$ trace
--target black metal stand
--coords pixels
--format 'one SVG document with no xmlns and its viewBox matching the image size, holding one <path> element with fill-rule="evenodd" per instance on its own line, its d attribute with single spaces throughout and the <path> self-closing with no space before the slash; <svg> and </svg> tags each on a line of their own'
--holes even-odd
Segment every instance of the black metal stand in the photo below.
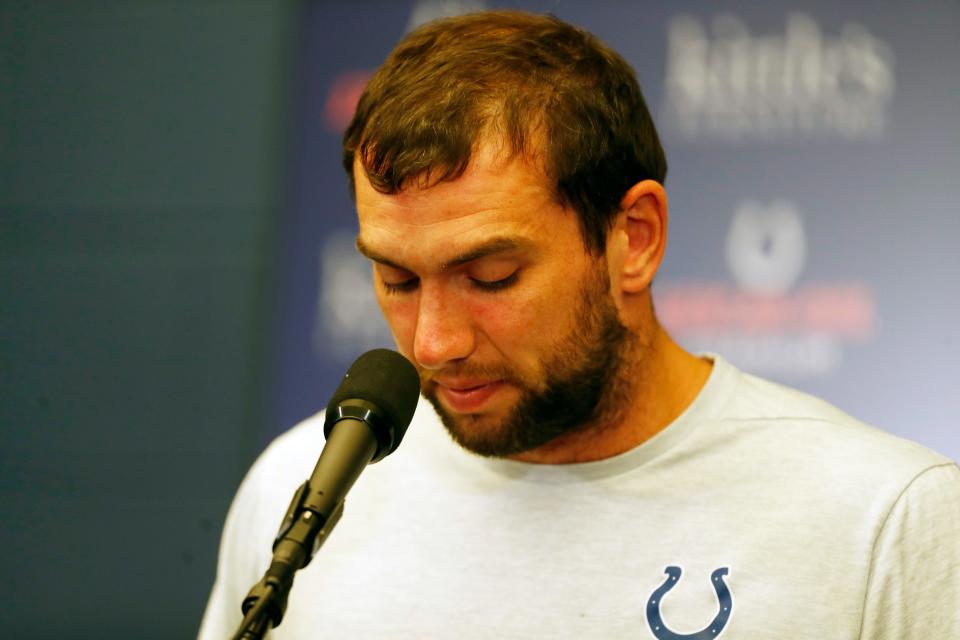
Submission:
<svg viewBox="0 0 960 640">
<path fill-rule="evenodd" d="M 263 578 L 250 591 L 242 603 L 242 610 L 245 616 L 232 640 L 251 640 L 263 638 L 268 630 L 279 625 L 286 610 L 287 600 L 296 572 L 308 564 L 334 527 L 342 514 L 344 501 L 340 502 L 326 521 L 304 505 L 309 492 L 309 481 L 302 484 L 295 494 L 282 523 L 273 546 L 273 559 Z"/>
<path fill-rule="evenodd" d="M 363 400 L 350 399 L 338 403 L 334 411 L 328 410 L 325 426 L 327 442 L 309 480 L 300 486 L 294 495 L 273 544 L 273 559 L 263 578 L 250 591 L 242 604 L 244 619 L 233 640 L 248 640 L 262 637 L 271 628 L 279 625 L 285 612 L 295 573 L 309 563 L 341 517 L 346 495 L 366 465 L 388 454 L 391 449 L 378 443 L 374 429 L 382 420 L 376 406 Z"/>
</svg>

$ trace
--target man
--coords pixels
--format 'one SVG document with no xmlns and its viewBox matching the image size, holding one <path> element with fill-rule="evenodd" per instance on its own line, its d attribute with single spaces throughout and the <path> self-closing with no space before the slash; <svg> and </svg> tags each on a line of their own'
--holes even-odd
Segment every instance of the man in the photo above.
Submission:
<svg viewBox="0 0 960 640">
<path fill-rule="evenodd" d="M 345 162 L 360 218 L 357 248 L 372 261 L 377 298 L 401 350 L 419 369 L 425 398 L 399 453 L 368 471 L 352 492 L 342 520 L 313 564 L 299 574 L 276 638 L 765 638 L 960 638 L 960 469 L 948 459 L 857 422 L 819 400 L 739 372 L 718 356 L 693 356 L 677 345 L 656 321 L 650 287 L 665 251 L 668 223 L 664 154 L 630 66 L 595 38 L 554 18 L 499 11 L 431 22 L 404 38 L 366 88 L 344 140 Z M 294 488 L 308 476 L 322 445 L 321 417 L 304 422 L 271 445 L 245 479 L 226 522 L 217 579 L 200 634 L 202 638 L 227 637 L 240 622 L 239 605 L 270 560 L 270 542 Z M 441 421 L 459 447 L 438 436 Z"/>
</svg>

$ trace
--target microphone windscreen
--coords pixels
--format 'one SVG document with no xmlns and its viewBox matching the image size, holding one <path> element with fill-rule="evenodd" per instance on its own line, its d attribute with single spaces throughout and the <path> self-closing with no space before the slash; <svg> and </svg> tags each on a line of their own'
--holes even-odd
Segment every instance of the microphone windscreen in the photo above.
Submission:
<svg viewBox="0 0 960 640">
<path fill-rule="evenodd" d="M 420 390 L 419 377 L 415 368 L 405 357 L 394 351 L 385 349 L 374 349 L 363 354 L 351 365 L 339 387 L 333 395 L 327 407 L 328 417 L 342 401 L 359 399 L 372 403 L 387 415 L 386 417 L 393 428 L 393 450 L 398 445 L 411 421 L 417 405 Z"/>
</svg>

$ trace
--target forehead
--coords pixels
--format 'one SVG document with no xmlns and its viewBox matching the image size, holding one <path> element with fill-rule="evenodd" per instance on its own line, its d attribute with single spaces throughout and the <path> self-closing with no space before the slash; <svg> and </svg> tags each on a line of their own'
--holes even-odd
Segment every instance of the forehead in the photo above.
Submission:
<svg viewBox="0 0 960 640">
<path fill-rule="evenodd" d="M 457 180 L 441 182 L 425 187 L 413 185 L 396 194 L 383 194 L 374 189 L 359 165 L 354 168 L 361 244 L 383 255 L 395 256 L 396 260 L 412 264 L 414 260 L 440 260 L 495 237 L 514 237 L 518 239 L 543 242 L 571 228 L 578 234 L 576 215 L 556 202 L 544 173 L 522 157 L 505 158 L 490 147 L 480 147 L 464 172 Z"/>
</svg>

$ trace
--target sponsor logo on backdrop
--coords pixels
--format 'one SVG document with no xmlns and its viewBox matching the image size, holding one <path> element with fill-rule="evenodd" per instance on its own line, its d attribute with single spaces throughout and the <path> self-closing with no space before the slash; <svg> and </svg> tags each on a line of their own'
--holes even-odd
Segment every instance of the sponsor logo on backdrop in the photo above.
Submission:
<svg viewBox="0 0 960 640">
<path fill-rule="evenodd" d="M 706 24 L 697 18 L 681 15 L 669 21 L 664 101 L 661 116 L 664 126 L 688 139 L 720 140 L 729 142 L 837 137 L 850 140 L 878 138 L 886 131 L 889 106 L 895 89 L 894 56 L 891 47 L 859 23 L 847 22 L 833 36 L 810 16 L 794 12 L 787 17 L 783 33 L 756 33 L 737 15 L 719 15 Z"/>
<path fill-rule="evenodd" d="M 730 273 L 743 291 L 756 294 L 781 295 L 789 291 L 802 272 L 806 259 L 806 239 L 802 219 L 797 209 L 788 202 L 781 200 L 774 201 L 767 208 L 757 201 L 746 200 L 739 205 L 734 213 L 725 244 L 725 256 Z"/>
<path fill-rule="evenodd" d="M 679 341 L 692 350 L 717 352 L 750 372 L 798 378 L 828 374 L 842 364 L 845 346 L 869 342 L 876 333 L 875 295 L 868 283 L 857 280 L 835 280 L 798 284 L 807 260 L 806 237 L 801 213 L 794 204 L 781 200 L 766 204 L 746 199 L 735 208 L 726 238 L 725 255 L 732 282 L 709 280 L 665 281 L 654 287 L 658 316 Z"/>
<path fill-rule="evenodd" d="M 394 342 L 376 301 L 372 281 L 372 273 L 369 261 L 356 252 L 354 245 L 355 237 L 354 232 L 342 229 L 329 232 L 319 249 L 319 292 L 314 324 L 312 345 L 314 352 L 326 356 L 331 355 L 342 364 L 350 364 L 358 353 L 377 347 L 394 348 Z"/>
</svg>

